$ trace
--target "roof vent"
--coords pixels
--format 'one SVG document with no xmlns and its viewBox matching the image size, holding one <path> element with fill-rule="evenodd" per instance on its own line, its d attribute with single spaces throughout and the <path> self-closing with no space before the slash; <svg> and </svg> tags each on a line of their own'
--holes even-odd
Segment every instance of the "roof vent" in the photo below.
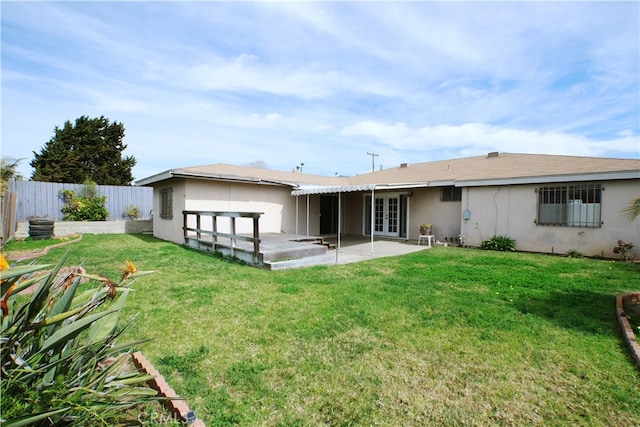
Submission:
<svg viewBox="0 0 640 427">
<path fill-rule="evenodd" d="M 487 156 L 488 158 L 497 157 L 499 156 L 499 152 L 495 151 L 496 152 L 489 152 Z"/>
<path fill-rule="evenodd" d="M 400 166 L 400 168 L 405 168 L 409 166 L 408 163 L 401 163 Z"/>
</svg>

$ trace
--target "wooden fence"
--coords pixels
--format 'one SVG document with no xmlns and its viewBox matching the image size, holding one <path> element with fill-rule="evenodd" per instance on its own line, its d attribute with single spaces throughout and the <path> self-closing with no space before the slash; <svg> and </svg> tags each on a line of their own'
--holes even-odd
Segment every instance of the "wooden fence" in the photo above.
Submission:
<svg viewBox="0 0 640 427">
<path fill-rule="evenodd" d="M 3 244 L 9 241 L 14 235 L 16 224 L 16 193 L 8 190 L 6 190 L 0 197 L 0 217 L 2 221 L 2 234 L 0 244 Z"/>
<path fill-rule="evenodd" d="M 71 190 L 81 195 L 84 186 L 80 184 L 54 183 L 47 182 L 27 181 L 17 180 L 11 183 L 10 189 L 17 193 L 16 218 L 18 222 L 27 221 L 30 216 L 43 217 L 49 217 L 55 220 L 62 220 L 64 216 L 61 210 L 65 204 L 61 195 L 61 190 Z M 100 196 L 106 196 L 105 206 L 109 213 L 108 221 L 113 221 L 126 219 L 126 211 L 133 206 L 137 207 L 140 215 L 138 219 L 152 219 L 153 201 L 153 189 L 149 187 L 123 186 L 115 186 L 97 185 L 97 191 Z"/>
</svg>

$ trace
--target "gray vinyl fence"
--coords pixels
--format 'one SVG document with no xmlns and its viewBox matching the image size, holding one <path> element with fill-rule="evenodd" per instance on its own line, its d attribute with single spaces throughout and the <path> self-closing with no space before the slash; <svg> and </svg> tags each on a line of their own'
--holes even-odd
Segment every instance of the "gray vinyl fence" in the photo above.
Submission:
<svg viewBox="0 0 640 427">
<path fill-rule="evenodd" d="M 27 221 L 30 216 L 47 217 L 60 221 L 64 219 L 64 215 L 61 210 L 65 204 L 60 193 L 64 190 L 71 190 L 81 195 L 84 186 L 80 184 L 71 184 L 16 180 L 12 182 L 10 188 L 17 193 L 16 218 L 18 222 Z M 106 195 L 106 201 L 105 206 L 109 212 L 108 221 L 126 220 L 124 212 L 131 206 L 136 206 L 140 214 L 139 219 L 151 219 L 153 206 L 153 189 L 149 187 L 97 185 L 98 195 Z"/>
</svg>

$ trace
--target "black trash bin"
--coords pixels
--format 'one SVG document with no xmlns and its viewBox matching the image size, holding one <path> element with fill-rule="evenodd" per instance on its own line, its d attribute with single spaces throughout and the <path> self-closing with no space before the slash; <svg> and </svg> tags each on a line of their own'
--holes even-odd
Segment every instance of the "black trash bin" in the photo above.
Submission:
<svg viewBox="0 0 640 427">
<path fill-rule="evenodd" d="M 32 239 L 37 240 L 49 239 L 53 237 L 54 233 L 54 220 L 49 218 L 39 218 L 29 218 L 29 235 Z"/>
</svg>

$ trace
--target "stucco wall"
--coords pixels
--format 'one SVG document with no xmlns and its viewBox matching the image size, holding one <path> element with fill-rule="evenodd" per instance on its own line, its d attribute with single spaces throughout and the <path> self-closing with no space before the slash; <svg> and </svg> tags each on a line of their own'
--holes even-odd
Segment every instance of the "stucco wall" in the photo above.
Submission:
<svg viewBox="0 0 640 427">
<path fill-rule="evenodd" d="M 364 195 L 361 193 L 344 193 L 342 204 L 344 217 L 342 223 L 342 232 L 345 234 L 362 235 L 363 231 L 363 225 Z"/>
<path fill-rule="evenodd" d="M 485 187 L 472 187 L 463 191 L 463 202 L 462 209 L 469 208 L 470 216 L 468 221 L 462 220 L 462 229 L 468 245 L 479 246 L 483 240 L 496 235 L 507 235 L 517 240 L 517 250 L 563 254 L 573 249 L 587 256 L 601 256 L 618 258 L 612 251 L 618 239 L 640 243 L 640 221 L 625 224 L 619 213 L 634 197 L 638 197 L 638 183 L 631 181 L 602 182 L 604 189 L 602 193 L 602 226 L 598 228 L 558 226 L 541 226 L 536 224 L 538 196 L 535 190 L 538 185 L 524 185 Z M 468 190 L 468 205 L 465 201 Z"/>
<path fill-rule="evenodd" d="M 290 194 L 291 190 L 287 187 L 214 181 L 172 179 L 157 185 L 154 189 L 154 208 L 155 216 L 154 236 L 178 243 L 184 243 L 182 210 L 223 211 L 256 212 L 263 213 L 259 221 L 260 233 L 295 233 L 295 200 Z M 159 218 L 160 206 L 160 191 L 165 188 L 173 188 L 173 220 Z M 253 229 L 252 219 L 238 218 L 236 222 L 236 233 L 251 233 Z M 219 218 L 217 226 L 219 232 L 230 232 L 230 218 Z M 202 228 L 211 227 L 210 220 L 203 219 Z M 306 205 L 300 205 L 301 216 L 306 215 Z"/>
<path fill-rule="evenodd" d="M 259 222 L 260 233 L 293 233 L 295 226 L 294 218 L 295 212 L 295 201 L 291 194 L 291 189 L 287 187 L 265 185 L 243 184 L 228 182 L 192 180 L 187 183 L 185 199 L 186 199 L 186 210 L 225 211 L 250 212 L 262 212 Z M 252 219 L 237 219 L 236 224 L 236 233 L 251 233 L 253 229 Z M 225 232 L 230 231 L 228 218 L 218 218 L 218 231 Z"/>
<path fill-rule="evenodd" d="M 185 209 L 185 183 L 183 179 L 172 179 L 161 183 L 154 187 L 154 236 L 166 240 L 181 244 L 184 243 L 184 234 L 182 229 L 183 219 L 182 211 Z M 173 188 L 173 219 L 165 219 L 160 217 L 160 191 L 167 188 Z"/>
<path fill-rule="evenodd" d="M 444 202 L 440 201 L 440 188 L 423 188 L 412 190 L 412 195 L 409 199 L 409 220 L 408 235 L 409 239 L 414 240 L 419 236 L 419 224 L 429 223 L 433 224 L 433 230 L 436 240 L 445 241 L 445 238 L 457 238 L 460 233 L 461 202 Z"/>
</svg>

